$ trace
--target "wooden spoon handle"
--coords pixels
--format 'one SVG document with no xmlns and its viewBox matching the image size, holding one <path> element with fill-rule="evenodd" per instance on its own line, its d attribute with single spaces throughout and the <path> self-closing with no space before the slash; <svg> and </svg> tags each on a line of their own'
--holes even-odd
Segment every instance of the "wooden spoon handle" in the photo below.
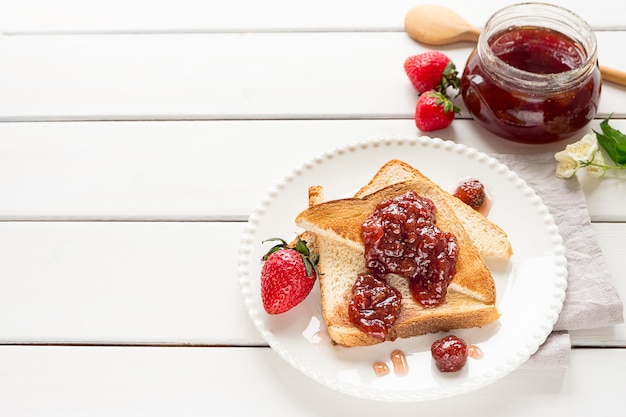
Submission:
<svg viewBox="0 0 626 417">
<path fill-rule="evenodd" d="M 619 85 L 626 86 L 626 72 L 611 68 L 601 65 L 599 65 L 603 81 L 607 81 L 612 82 Z"/>
</svg>

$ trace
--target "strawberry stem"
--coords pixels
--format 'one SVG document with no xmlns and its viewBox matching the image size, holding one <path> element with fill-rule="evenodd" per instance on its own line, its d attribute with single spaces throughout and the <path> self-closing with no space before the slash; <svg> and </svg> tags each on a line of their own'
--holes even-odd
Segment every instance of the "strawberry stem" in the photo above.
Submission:
<svg viewBox="0 0 626 417">
<path fill-rule="evenodd" d="M 461 81 L 453 61 L 449 61 L 445 68 L 443 72 L 442 77 L 438 85 L 437 91 L 447 97 L 447 93 L 449 86 L 458 91 L 457 92 L 455 97 L 460 94 L 460 83 Z"/>
</svg>

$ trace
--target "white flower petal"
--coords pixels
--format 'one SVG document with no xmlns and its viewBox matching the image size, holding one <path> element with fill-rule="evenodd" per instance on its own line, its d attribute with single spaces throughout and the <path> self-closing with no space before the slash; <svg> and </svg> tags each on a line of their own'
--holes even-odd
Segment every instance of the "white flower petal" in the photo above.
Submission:
<svg viewBox="0 0 626 417">
<path fill-rule="evenodd" d="M 560 162 L 564 162 L 573 163 L 577 165 L 578 165 L 578 163 L 570 154 L 567 150 L 563 150 L 554 154 L 556 155 L 554 155 L 556 161 Z"/>
<path fill-rule="evenodd" d="M 563 160 L 557 164 L 555 175 L 560 178 L 569 178 L 573 176 L 577 170 L 579 166 L 575 161 L 571 160 Z"/>
<path fill-rule="evenodd" d="M 605 169 L 601 167 L 591 165 L 586 167 L 587 174 L 591 176 L 592 177 L 598 178 L 602 177 L 605 173 Z"/>
<path fill-rule="evenodd" d="M 596 166 L 590 165 L 586 167 L 587 173 L 591 176 L 597 178 L 604 176 L 606 169 L 601 166 Z M 601 165 L 606 165 L 604 158 L 601 152 L 597 152 L 594 159 L 594 164 Z"/>
<path fill-rule="evenodd" d="M 604 157 L 602 153 L 602 152 L 599 151 L 595 153 L 594 163 L 600 165 L 606 165 Z"/>
<path fill-rule="evenodd" d="M 594 156 L 598 149 L 598 144 L 595 135 L 590 134 L 586 134 L 581 140 L 572 144 L 567 145 L 565 149 L 569 153 L 571 157 L 577 161 L 582 162 L 592 161 Z"/>
</svg>

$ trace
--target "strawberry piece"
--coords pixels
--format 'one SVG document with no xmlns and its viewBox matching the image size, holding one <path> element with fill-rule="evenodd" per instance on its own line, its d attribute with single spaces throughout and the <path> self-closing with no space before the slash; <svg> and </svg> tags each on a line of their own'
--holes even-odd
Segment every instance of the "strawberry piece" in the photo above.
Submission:
<svg viewBox="0 0 626 417">
<path fill-rule="evenodd" d="M 435 341 L 431 346 L 431 355 L 435 362 L 437 369 L 442 372 L 458 372 L 465 366 L 467 359 L 467 345 L 464 340 L 453 335 L 450 335 Z"/>
<path fill-rule="evenodd" d="M 264 262 L 261 272 L 261 295 L 264 308 L 268 314 L 279 314 L 290 310 L 304 300 L 312 290 L 318 274 L 317 267 L 319 256 L 311 256 L 305 241 L 299 238 L 294 246 L 290 246 L 282 239 L 273 238 L 265 241 L 279 241 L 280 243 L 271 248 L 267 254 L 262 257 Z"/>
<path fill-rule="evenodd" d="M 413 86 L 419 94 L 432 90 L 446 94 L 448 87 L 452 87 L 458 90 L 460 89 L 460 79 L 454 63 L 444 53 L 437 51 L 428 51 L 423 53 L 409 57 L 405 60 L 404 67 L 406 73 Z"/>
<path fill-rule="evenodd" d="M 474 209 L 479 209 L 484 203 L 486 199 L 486 195 L 484 186 L 478 179 L 469 178 L 458 185 L 453 195 Z"/>
<path fill-rule="evenodd" d="M 460 110 L 449 99 L 439 92 L 430 91 L 421 95 L 417 101 L 415 113 L 415 122 L 418 129 L 422 131 L 427 132 L 443 129 L 449 126 L 452 122 L 455 116 Z"/>
</svg>

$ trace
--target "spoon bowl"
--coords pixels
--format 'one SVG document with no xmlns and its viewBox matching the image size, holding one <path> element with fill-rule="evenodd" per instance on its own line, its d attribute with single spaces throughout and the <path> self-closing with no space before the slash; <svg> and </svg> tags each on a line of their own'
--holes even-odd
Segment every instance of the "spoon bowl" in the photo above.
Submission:
<svg viewBox="0 0 626 417">
<path fill-rule="evenodd" d="M 413 8 L 406 14 L 405 21 L 405 28 L 409 36 L 416 41 L 429 45 L 446 45 L 462 41 L 477 42 L 477 41 L 482 30 L 473 26 L 459 15 L 445 7 L 436 5 L 421 5 Z"/>
</svg>

